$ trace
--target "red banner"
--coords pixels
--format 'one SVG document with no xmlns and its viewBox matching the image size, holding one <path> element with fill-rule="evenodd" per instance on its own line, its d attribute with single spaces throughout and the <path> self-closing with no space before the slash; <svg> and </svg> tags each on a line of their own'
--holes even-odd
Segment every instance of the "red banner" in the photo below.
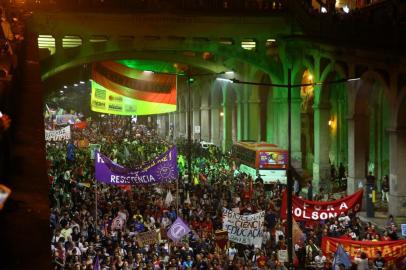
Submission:
<svg viewBox="0 0 406 270">
<path fill-rule="evenodd" d="M 314 220 L 312 221 L 323 220 L 339 216 L 342 213 L 346 213 L 350 210 L 357 212 L 361 210 L 361 204 L 363 191 L 362 190 L 339 200 L 325 202 L 320 201 L 316 201 L 306 200 L 292 195 L 292 214 L 296 220 L 307 221 Z M 286 220 L 287 206 L 287 192 L 285 191 L 282 202 L 281 209 L 281 218 Z"/>
<path fill-rule="evenodd" d="M 375 258 L 377 251 L 382 251 L 382 256 L 386 261 L 390 261 L 394 262 L 406 257 L 406 240 L 390 241 L 357 241 L 335 238 L 327 237 L 323 237 L 321 247 L 324 253 L 325 254 L 334 253 L 336 250 L 339 244 L 343 245 L 344 249 L 353 258 L 359 256 L 359 250 L 366 253 L 369 258 Z"/>
</svg>

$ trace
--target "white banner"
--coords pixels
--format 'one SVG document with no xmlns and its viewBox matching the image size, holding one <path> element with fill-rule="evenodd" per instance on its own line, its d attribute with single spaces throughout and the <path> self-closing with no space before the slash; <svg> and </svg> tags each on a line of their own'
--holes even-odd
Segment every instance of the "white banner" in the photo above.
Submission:
<svg viewBox="0 0 406 270">
<path fill-rule="evenodd" d="M 246 245 L 253 245 L 256 247 L 260 248 L 262 243 L 263 232 L 263 228 L 265 213 L 264 211 L 255 214 L 249 215 L 241 215 L 234 212 L 228 209 L 223 208 L 223 229 L 228 231 L 228 236 L 229 240 L 238 243 Z"/>
<path fill-rule="evenodd" d="M 48 141 L 55 141 L 70 140 L 71 136 L 71 133 L 70 126 L 67 126 L 67 127 L 57 130 L 45 130 L 45 140 Z"/>
</svg>

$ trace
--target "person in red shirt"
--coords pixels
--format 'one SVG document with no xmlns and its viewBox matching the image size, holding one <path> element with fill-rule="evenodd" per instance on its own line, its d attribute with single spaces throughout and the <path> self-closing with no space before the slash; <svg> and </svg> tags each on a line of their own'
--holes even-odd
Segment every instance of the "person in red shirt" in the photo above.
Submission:
<svg viewBox="0 0 406 270">
<path fill-rule="evenodd" d="M 194 217 L 191 222 L 190 224 L 193 229 L 197 231 L 198 230 L 200 229 L 200 224 L 198 220 Z"/>
<path fill-rule="evenodd" d="M 213 229 L 213 225 L 211 220 L 209 216 L 206 216 L 206 218 L 201 224 L 202 229 L 206 232 L 208 233 L 212 233 Z"/>
<path fill-rule="evenodd" d="M 266 266 L 268 259 L 265 255 L 263 251 L 262 252 L 261 250 L 259 258 L 258 256 L 257 259 L 257 265 L 259 270 L 266 269 Z"/>
</svg>

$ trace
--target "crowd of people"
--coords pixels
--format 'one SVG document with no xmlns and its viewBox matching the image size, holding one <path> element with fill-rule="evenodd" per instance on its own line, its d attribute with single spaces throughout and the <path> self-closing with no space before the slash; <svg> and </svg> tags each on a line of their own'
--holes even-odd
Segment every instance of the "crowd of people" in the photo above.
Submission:
<svg viewBox="0 0 406 270">
<path fill-rule="evenodd" d="M 260 176 L 255 179 L 243 173 L 239 173 L 233 161 L 214 146 L 207 149 L 201 149 L 197 143 L 193 145 L 192 183 L 187 176 L 188 171 L 185 157 L 188 149 L 184 141 L 177 141 L 179 174 L 179 182 L 155 185 L 117 186 L 96 184 L 92 157 L 88 144 L 99 144 L 101 152 L 117 163 L 134 168 L 171 148 L 172 143 L 159 138 L 152 128 L 132 122 L 130 118 L 118 116 L 106 116 L 87 120 L 84 125 L 72 125 L 72 139 L 68 142 L 47 142 L 46 146 L 49 171 L 51 211 L 52 247 L 54 269 L 93 269 L 95 262 L 100 263 L 102 269 L 240 269 L 287 269 L 286 263 L 278 259 L 278 251 L 287 249 L 286 236 L 286 221 L 280 219 L 279 210 L 285 186 L 277 182 L 270 186 L 265 186 Z M 320 245 L 323 236 L 329 236 L 349 239 L 378 241 L 398 239 L 397 228 L 393 218 L 388 220 L 387 228 L 383 233 L 370 224 L 363 224 L 354 212 L 321 222 L 299 223 L 305 236 L 295 244 L 295 269 L 332 269 L 333 254 L 322 254 Z M 222 229 L 222 206 L 244 215 L 265 211 L 262 246 L 258 247 L 246 246 L 231 242 L 223 250 L 216 245 L 215 231 Z M 179 244 L 167 239 L 166 231 L 179 215 L 192 230 Z M 137 234 L 154 230 L 160 233 L 160 240 L 155 244 L 143 246 L 137 241 Z M 389 266 L 378 253 L 374 258 L 366 259 L 371 268 L 361 269 L 382 269 Z M 45 129 L 56 128 L 54 116 L 47 116 Z M 118 216 L 126 221 L 118 227 L 111 222 Z M 361 253 L 358 261 L 365 261 L 365 254 Z"/>
</svg>

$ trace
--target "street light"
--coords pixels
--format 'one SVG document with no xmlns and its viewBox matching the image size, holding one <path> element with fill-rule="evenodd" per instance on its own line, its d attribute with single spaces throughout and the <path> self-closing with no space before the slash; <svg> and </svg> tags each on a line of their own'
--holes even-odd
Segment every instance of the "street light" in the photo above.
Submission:
<svg viewBox="0 0 406 270">
<path fill-rule="evenodd" d="M 288 249 L 288 257 L 289 269 L 294 269 L 293 264 L 293 252 L 292 229 L 292 197 L 293 181 L 292 177 L 291 156 L 291 89 L 298 87 L 309 86 L 324 85 L 335 84 L 360 80 L 360 78 L 356 78 L 342 79 L 334 81 L 321 82 L 317 82 L 301 84 L 291 84 L 291 70 L 289 67 L 288 72 L 288 84 L 276 84 L 272 83 L 256 82 L 242 81 L 235 79 L 229 79 L 232 83 L 241 84 L 251 85 L 270 86 L 274 87 L 287 88 L 288 92 L 288 158 L 287 181 L 287 209 L 288 213 L 287 215 L 288 231 L 287 235 Z"/>
</svg>

